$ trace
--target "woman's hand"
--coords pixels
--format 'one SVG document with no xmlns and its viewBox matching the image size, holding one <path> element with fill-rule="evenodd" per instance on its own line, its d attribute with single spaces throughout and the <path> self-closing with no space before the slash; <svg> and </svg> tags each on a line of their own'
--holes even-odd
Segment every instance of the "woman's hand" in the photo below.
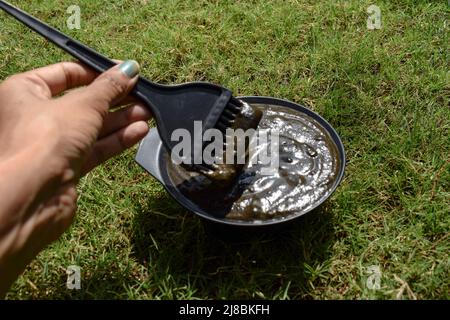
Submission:
<svg viewBox="0 0 450 320">
<path fill-rule="evenodd" d="M 147 121 L 151 115 L 144 106 L 134 105 L 109 113 L 110 108 L 120 105 L 136 83 L 140 65 L 128 60 L 97 77 L 96 73 L 81 64 L 65 62 L 10 77 L 0 85 L 0 297 L 31 260 L 47 245 L 58 238 L 71 224 L 76 208 L 76 184 L 81 176 L 101 163 L 135 144 L 148 133 Z M 69 92 L 62 96 L 58 96 L 66 91 L 81 86 L 87 86 Z"/>
</svg>

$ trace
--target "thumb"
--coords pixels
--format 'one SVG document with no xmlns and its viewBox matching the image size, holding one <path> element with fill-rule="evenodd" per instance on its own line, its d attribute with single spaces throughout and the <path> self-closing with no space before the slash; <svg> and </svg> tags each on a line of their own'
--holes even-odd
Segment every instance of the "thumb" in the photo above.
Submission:
<svg viewBox="0 0 450 320">
<path fill-rule="evenodd" d="M 104 113 L 114 106 L 126 97 L 135 85 L 138 79 L 137 75 L 139 74 L 140 68 L 139 64 L 136 61 L 128 60 L 110 69 L 99 76 L 96 80 L 86 87 L 77 92 L 77 100 L 82 100 L 85 107 L 97 109 L 99 112 Z"/>
</svg>

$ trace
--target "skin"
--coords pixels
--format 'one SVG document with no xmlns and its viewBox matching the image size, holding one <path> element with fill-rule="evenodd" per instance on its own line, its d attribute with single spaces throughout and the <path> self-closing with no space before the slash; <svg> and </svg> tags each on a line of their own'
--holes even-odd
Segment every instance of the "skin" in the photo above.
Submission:
<svg viewBox="0 0 450 320">
<path fill-rule="evenodd" d="M 126 97 L 138 79 L 129 77 L 117 66 L 99 76 L 93 71 L 79 63 L 65 62 L 9 77 L 0 86 L 0 276 L 0 297 L 4 296 L 10 286 L 35 256 L 49 244 L 59 238 L 71 224 L 75 215 L 77 198 L 76 185 L 82 176 L 106 160 L 132 146 L 144 137 L 148 131 L 147 120 L 152 116 L 143 105 L 135 104 L 111 113 L 110 109 L 132 101 Z"/>
</svg>

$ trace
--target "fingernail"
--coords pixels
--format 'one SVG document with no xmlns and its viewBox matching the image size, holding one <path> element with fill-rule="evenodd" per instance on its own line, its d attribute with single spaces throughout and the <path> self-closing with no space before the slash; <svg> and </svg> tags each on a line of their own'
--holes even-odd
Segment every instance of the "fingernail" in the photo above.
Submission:
<svg viewBox="0 0 450 320">
<path fill-rule="evenodd" d="M 139 63 L 133 60 L 127 60 L 120 64 L 119 68 L 129 79 L 133 78 L 137 75 L 139 74 L 140 68 Z"/>
</svg>

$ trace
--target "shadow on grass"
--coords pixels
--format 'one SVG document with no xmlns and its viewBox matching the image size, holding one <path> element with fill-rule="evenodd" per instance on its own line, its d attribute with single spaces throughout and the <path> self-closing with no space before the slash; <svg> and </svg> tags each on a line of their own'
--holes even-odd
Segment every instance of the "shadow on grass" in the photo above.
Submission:
<svg viewBox="0 0 450 320">
<path fill-rule="evenodd" d="M 332 202 L 328 202 L 313 212 L 282 228 L 252 232 L 246 229 L 234 230 L 219 228 L 182 209 L 167 195 L 150 197 L 145 204 L 136 203 L 134 209 L 136 213 L 130 233 L 134 259 L 147 269 L 148 278 L 142 280 L 131 270 L 125 270 L 114 263 L 101 265 L 90 274 L 82 274 L 82 290 L 68 290 L 65 285 L 66 275 L 62 273 L 60 279 L 55 279 L 51 285 L 52 291 L 45 295 L 45 299 L 128 299 L 134 296 L 127 288 L 149 292 L 134 292 L 139 296 L 157 297 L 163 299 L 188 299 L 192 297 L 209 299 L 252 299 L 256 298 L 279 299 L 288 297 L 292 299 L 310 298 L 312 286 L 322 273 L 327 271 L 327 261 L 334 238 L 333 227 Z"/>
<path fill-rule="evenodd" d="M 135 258 L 146 267 L 155 285 L 160 284 L 159 295 L 163 298 L 187 298 L 183 293 L 177 294 L 173 289 L 186 287 L 195 297 L 239 299 L 244 298 L 284 298 L 288 295 L 292 298 L 308 298 L 308 292 L 316 279 L 327 270 L 326 263 L 333 240 L 332 203 L 328 202 L 313 212 L 282 228 L 256 230 L 223 228 L 204 221 L 193 214 L 185 211 L 174 203 L 172 199 L 167 196 L 160 198 L 150 198 L 145 206 L 137 206 L 132 241 Z"/>
</svg>

